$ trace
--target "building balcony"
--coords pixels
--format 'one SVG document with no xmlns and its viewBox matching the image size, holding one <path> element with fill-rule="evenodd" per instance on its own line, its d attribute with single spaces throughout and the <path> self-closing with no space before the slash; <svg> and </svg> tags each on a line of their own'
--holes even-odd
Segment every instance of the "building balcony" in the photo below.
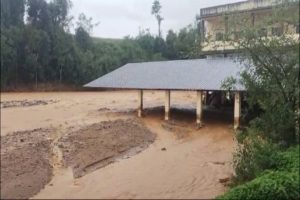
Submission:
<svg viewBox="0 0 300 200">
<path fill-rule="evenodd" d="M 275 5 L 276 5 L 278 1 L 274 0 L 251 0 L 247 1 L 244 1 L 230 4 L 215 6 L 201 9 L 200 12 L 200 18 L 205 18 L 214 16 L 218 16 L 227 13 L 242 11 L 244 12 L 246 11 L 264 9 L 270 8 Z"/>
<path fill-rule="evenodd" d="M 210 40 L 212 41 L 207 41 L 202 43 L 202 50 L 203 54 L 228 53 L 235 52 L 240 48 L 239 46 L 239 42 L 231 41 L 216 41 Z M 288 34 L 290 35 L 285 35 L 296 42 L 299 42 L 299 34 Z M 268 40 L 274 38 L 279 36 L 267 36 Z"/>
</svg>

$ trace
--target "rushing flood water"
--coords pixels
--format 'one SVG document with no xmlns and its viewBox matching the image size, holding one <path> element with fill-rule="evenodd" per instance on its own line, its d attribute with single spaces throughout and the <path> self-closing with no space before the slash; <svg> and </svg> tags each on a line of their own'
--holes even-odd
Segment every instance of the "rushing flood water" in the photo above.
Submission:
<svg viewBox="0 0 300 200">
<path fill-rule="evenodd" d="M 204 128 L 197 130 L 194 123 L 195 118 L 194 111 L 183 111 L 178 110 L 171 112 L 171 118 L 176 120 L 169 123 L 163 122 L 163 109 L 149 109 L 143 121 L 148 128 L 157 135 L 156 141 L 145 150 L 128 158 L 120 159 L 116 162 L 86 175 L 78 179 L 73 178 L 72 170 L 63 168 L 55 169 L 54 176 L 51 182 L 33 198 L 157 198 L 213 198 L 223 193 L 227 188 L 219 181 L 232 175 L 231 161 L 235 143 L 233 139 L 233 133 L 230 121 L 219 118 L 211 118 L 207 115 Z M 122 118 L 131 118 L 136 116 L 130 111 L 137 107 L 136 94 L 132 92 L 99 92 L 97 93 L 45 93 L 23 94 L 5 94 L 0 97 L 6 100 L 37 99 L 53 99 L 57 101 L 53 104 L 24 108 L 9 108 L 1 110 L 1 134 L 7 134 L 16 130 L 26 130 L 38 127 L 58 127 L 61 131 L 55 137 L 63 135 L 66 128 L 72 126 L 84 126 L 92 123 Z M 193 108 L 196 100 L 196 94 L 189 92 L 177 92 L 172 95 L 172 104 L 180 107 Z M 145 107 L 158 107 L 163 105 L 164 99 L 164 94 L 160 92 L 146 92 L 145 97 Z M 220 113 L 214 115 L 220 116 Z"/>
</svg>

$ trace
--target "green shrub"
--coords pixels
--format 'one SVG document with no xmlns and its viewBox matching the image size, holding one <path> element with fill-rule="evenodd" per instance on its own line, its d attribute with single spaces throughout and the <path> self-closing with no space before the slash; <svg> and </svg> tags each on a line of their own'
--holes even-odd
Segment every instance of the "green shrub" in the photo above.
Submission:
<svg viewBox="0 0 300 200">
<path fill-rule="evenodd" d="M 232 200 L 236 199 L 247 200 L 272 200 L 276 199 L 287 200 L 293 200 L 293 199 L 297 200 L 300 198 L 299 191 L 299 172 L 270 171 L 248 183 L 236 187 L 232 189 L 224 195 L 217 198 L 218 199 L 225 199 Z"/>
<path fill-rule="evenodd" d="M 289 148 L 287 151 L 281 152 L 278 155 L 278 156 L 276 164 L 276 169 L 283 171 L 298 172 L 299 174 L 300 164 L 300 147 L 298 144 L 297 146 Z"/>
<path fill-rule="evenodd" d="M 295 113 L 290 106 L 284 105 L 278 105 L 274 106 L 271 106 L 264 110 L 265 112 L 261 115 L 255 119 L 250 122 L 251 129 L 254 129 L 260 133 L 260 135 L 273 141 L 273 143 L 277 143 L 286 148 L 292 145 L 295 145 L 296 141 L 295 126 Z"/>
<path fill-rule="evenodd" d="M 279 156 L 278 151 L 279 153 L 279 147 L 276 145 L 266 140 L 264 140 L 256 135 L 250 135 L 242 140 L 239 145 L 237 150 L 234 154 L 234 163 L 235 175 L 234 184 L 239 184 L 248 181 L 252 180 L 268 169 L 272 169 L 276 168 Z"/>
<path fill-rule="evenodd" d="M 241 163 L 244 164 L 250 164 L 252 168 L 244 166 L 248 169 L 243 169 L 239 168 L 239 172 L 248 173 L 252 170 L 254 174 L 259 172 L 259 176 L 253 180 L 245 184 L 235 187 L 222 196 L 221 196 L 216 199 L 259 199 L 269 200 L 278 199 L 299 199 L 300 197 L 299 193 L 300 183 L 299 176 L 300 164 L 299 145 L 290 148 L 282 153 L 275 146 L 273 154 L 270 150 L 273 148 L 271 143 L 258 142 L 257 140 L 251 140 L 251 146 L 245 146 L 244 151 L 250 151 L 250 158 L 244 153 L 239 167 L 242 167 Z M 272 162 L 268 165 L 260 160 L 260 159 L 265 159 Z M 269 169 L 262 171 L 263 168 L 269 168 Z M 270 158 L 265 157 L 270 154 Z M 251 164 L 251 159 L 255 161 Z M 257 156 L 258 158 L 253 158 L 253 156 Z M 257 154 L 262 152 L 262 155 Z M 263 146 L 258 147 L 259 144 Z M 245 178 L 245 175 L 241 176 Z M 244 143 L 249 145 L 247 142 Z M 245 161 L 247 157 L 247 162 Z"/>
</svg>

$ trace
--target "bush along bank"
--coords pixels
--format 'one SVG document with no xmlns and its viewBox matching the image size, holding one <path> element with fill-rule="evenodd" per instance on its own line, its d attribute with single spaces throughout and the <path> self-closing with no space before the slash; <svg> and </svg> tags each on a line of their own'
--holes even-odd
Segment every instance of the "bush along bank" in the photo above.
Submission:
<svg viewBox="0 0 300 200">
<path fill-rule="evenodd" d="M 251 181 L 233 188 L 223 195 L 216 198 L 219 199 L 224 199 L 228 200 L 237 199 L 250 200 L 254 199 L 259 200 L 272 200 L 276 199 L 289 200 L 295 199 L 295 200 L 300 198 L 299 190 L 300 186 L 299 173 L 299 145 L 295 146 L 288 149 L 288 150 L 278 153 L 274 152 L 276 159 L 275 165 L 273 169 L 266 170 L 257 177 Z"/>
</svg>

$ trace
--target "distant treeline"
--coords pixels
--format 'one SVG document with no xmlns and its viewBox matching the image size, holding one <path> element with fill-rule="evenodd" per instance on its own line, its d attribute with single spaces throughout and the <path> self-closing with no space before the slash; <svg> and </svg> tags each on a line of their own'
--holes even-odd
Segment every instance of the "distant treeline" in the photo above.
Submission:
<svg viewBox="0 0 300 200">
<path fill-rule="evenodd" d="M 37 88 L 45 83 L 49 84 L 79 86 L 111 71 L 129 62 L 195 58 L 199 56 L 200 46 L 199 31 L 196 25 L 190 25 L 182 29 L 177 33 L 171 30 L 167 34 L 165 39 L 150 34 L 148 30 L 142 30 L 137 37 L 126 37 L 120 40 L 109 40 L 90 37 L 94 25 L 91 18 L 87 18 L 84 14 L 80 14 L 76 21 L 69 14 L 72 4 L 71 0 L 1 0 L 1 89 L 25 87 L 23 86 L 30 85 Z M 70 29 L 73 25 L 75 29 L 75 34 L 71 34 Z"/>
</svg>

